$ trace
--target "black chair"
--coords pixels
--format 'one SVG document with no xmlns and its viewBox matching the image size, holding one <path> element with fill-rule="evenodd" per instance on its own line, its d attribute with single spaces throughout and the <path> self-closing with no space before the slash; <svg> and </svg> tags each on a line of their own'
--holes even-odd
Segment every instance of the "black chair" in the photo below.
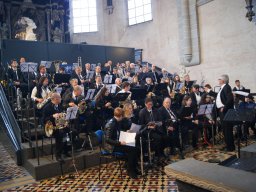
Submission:
<svg viewBox="0 0 256 192">
<path fill-rule="evenodd" d="M 120 174 L 122 179 L 122 168 L 121 161 L 125 159 L 125 154 L 121 152 L 111 152 L 104 149 L 103 148 L 104 131 L 100 130 L 97 130 L 95 133 L 97 137 L 97 140 L 99 144 L 100 148 L 100 158 L 98 174 L 99 179 L 100 181 L 101 172 L 101 168 L 102 158 L 105 158 L 107 164 L 107 159 L 109 159 L 113 158 L 118 162 Z"/>
</svg>

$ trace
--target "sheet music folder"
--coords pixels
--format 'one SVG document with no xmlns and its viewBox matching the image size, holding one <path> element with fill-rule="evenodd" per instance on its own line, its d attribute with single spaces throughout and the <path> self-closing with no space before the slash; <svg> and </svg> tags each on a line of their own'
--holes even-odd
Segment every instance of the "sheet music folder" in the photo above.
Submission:
<svg viewBox="0 0 256 192">
<path fill-rule="evenodd" d="M 207 115 L 212 113 L 213 108 L 214 104 L 204 104 L 206 105 L 201 105 L 199 106 L 198 115 Z"/>
</svg>

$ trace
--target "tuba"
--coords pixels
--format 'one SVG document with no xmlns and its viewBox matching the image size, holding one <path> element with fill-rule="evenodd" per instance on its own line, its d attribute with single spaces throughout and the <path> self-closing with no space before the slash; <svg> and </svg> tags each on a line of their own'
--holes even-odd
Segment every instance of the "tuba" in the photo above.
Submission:
<svg viewBox="0 0 256 192">
<path fill-rule="evenodd" d="M 66 119 L 66 113 L 60 113 L 58 117 L 55 120 L 55 122 L 56 126 L 54 126 L 52 122 L 50 120 L 46 122 L 45 127 L 45 132 L 47 137 L 51 137 L 54 131 L 55 130 L 59 129 L 63 129 L 67 127 L 68 125 L 68 121 Z"/>
</svg>

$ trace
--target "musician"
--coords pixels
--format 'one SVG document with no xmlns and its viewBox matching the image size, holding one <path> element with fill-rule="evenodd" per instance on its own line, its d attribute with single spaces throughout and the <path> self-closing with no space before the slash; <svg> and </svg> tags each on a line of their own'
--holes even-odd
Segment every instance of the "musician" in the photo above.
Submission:
<svg viewBox="0 0 256 192">
<path fill-rule="evenodd" d="M 224 117 L 228 110 L 233 108 L 234 106 L 234 101 L 232 93 L 232 90 L 229 84 L 229 79 L 228 75 L 224 74 L 225 75 L 221 75 L 218 80 L 221 87 L 221 89 L 218 94 L 216 100 L 216 104 L 220 119 L 221 123 L 221 127 L 223 130 L 226 147 L 226 150 L 229 151 L 234 151 L 235 149 L 233 134 L 233 128 L 231 123 L 223 121 Z"/>
<path fill-rule="evenodd" d="M 191 129 L 192 129 L 192 144 L 193 148 L 197 149 L 198 135 L 198 121 L 196 117 L 196 112 L 194 107 L 192 107 L 192 100 L 190 96 L 185 95 L 182 101 L 182 105 L 178 113 L 179 116 L 181 121 L 181 131 L 183 148 L 187 146 L 188 144 L 189 139 L 188 136 L 188 130 Z"/>
<path fill-rule="evenodd" d="M 156 71 L 156 65 L 153 64 L 151 68 L 151 71 L 149 71 L 153 73 L 154 80 L 153 78 L 153 80 L 155 84 L 158 83 L 160 83 L 160 77 L 158 73 Z"/>
<path fill-rule="evenodd" d="M 85 82 L 84 78 L 82 74 L 82 70 L 81 67 L 77 66 L 74 71 L 71 75 L 71 79 L 78 79 L 78 85 L 84 84 Z"/>
<path fill-rule="evenodd" d="M 112 105 L 113 101 L 113 98 L 109 91 L 106 87 L 103 87 L 100 94 L 95 98 L 95 103 L 97 111 L 97 119 L 101 121 L 101 126 L 105 122 L 113 117 L 113 112 L 114 110 Z"/>
<path fill-rule="evenodd" d="M 40 78 L 43 77 L 47 77 L 50 85 L 52 83 L 50 74 L 47 73 L 46 66 L 42 65 L 40 65 L 39 68 L 39 73 L 37 75 L 37 82 L 39 82 Z"/>
<path fill-rule="evenodd" d="M 63 95 L 62 98 L 64 99 L 66 95 L 72 92 L 73 92 L 73 88 L 78 85 L 78 79 L 74 78 L 71 78 L 73 79 L 69 79 L 71 80 L 69 81 L 71 86 L 67 89 L 66 90 Z"/>
<path fill-rule="evenodd" d="M 12 82 L 15 87 L 20 87 L 21 83 L 23 83 L 23 77 L 21 72 L 19 68 L 18 70 L 18 64 L 16 60 L 14 59 L 15 60 L 11 60 L 11 65 L 9 69 L 8 67 L 8 77 Z"/>
<path fill-rule="evenodd" d="M 195 108 L 195 110 L 197 109 L 199 104 L 201 100 L 201 95 L 199 91 L 199 85 L 196 84 L 192 86 L 192 92 L 188 95 L 191 97 L 192 101 L 192 102 L 191 106 Z"/>
<path fill-rule="evenodd" d="M 73 87 L 73 91 L 67 94 L 64 99 L 63 103 L 63 107 L 66 109 L 66 108 L 71 107 L 78 106 L 78 104 L 84 99 L 84 95 L 83 97 L 82 94 L 83 88 L 82 90 L 81 86 L 77 85 Z"/>
<path fill-rule="evenodd" d="M 135 179 L 137 178 L 137 166 L 138 162 L 137 157 L 137 151 L 136 147 L 127 146 L 125 142 L 123 141 L 119 141 L 120 131 L 127 131 L 122 125 L 123 114 L 123 110 L 119 107 L 114 109 L 114 116 L 105 126 L 105 148 L 112 151 L 117 152 L 121 152 L 126 154 L 127 162 L 127 171 L 130 178 Z M 115 147 L 113 149 L 112 145 L 113 146 Z"/>
<path fill-rule="evenodd" d="M 105 63 L 104 67 L 109 74 L 111 74 L 113 70 L 112 61 L 110 60 L 108 60 L 107 63 Z"/>
<path fill-rule="evenodd" d="M 85 66 L 85 70 L 83 70 L 82 75 L 86 77 L 87 74 L 91 71 L 91 67 L 90 63 L 86 63 Z"/>
<path fill-rule="evenodd" d="M 91 89 L 95 89 L 95 93 L 94 94 L 96 95 L 104 85 L 102 82 L 102 79 L 100 75 L 96 76 L 95 77 L 95 83 L 92 84 Z"/>
<path fill-rule="evenodd" d="M 150 135 L 150 139 L 152 140 L 151 145 L 155 151 L 156 155 L 157 158 L 165 157 L 164 152 L 165 143 L 162 142 L 165 135 L 164 132 L 163 127 L 158 124 L 153 122 L 161 122 L 161 117 L 157 110 L 152 108 L 153 106 L 153 102 L 151 98 L 146 98 L 145 101 L 145 108 L 141 109 L 139 113 L 139 123 L 141 126 L 141 133 L 145 140 L 146 139 L 148 134 Z"/>
<path fill-rule="evenodd" d="M 172 75 L 170 73 L 169 74 L 165 68 L 162 68 L 162 73 L 160 74 L 160 78 L 163 79 L 168 78 L 172 78 Z"/>
<path fill-rule="evenodd" d="M 215 93 L 212 89 L 212 88 L 210 84 L 206 84 L 204 87 L 205 94 L 206 94 L 212 97 L 212 99 L 215 99 L 217 95 L 217 93 Z"/>
<path fill-rule="evenodd" d="M 233 89 L 233 91 L 245 91 L 245 87 L 241 85 L 239 80 L 236 80 L 235 83 L 236 85 Z M 239 104 L 239 102 L 244 101 L 244 97 L 240 95 L 236 94 L 232 94 L 234 95 L 234 102 L 237 107 Z"/>
<path fill-rule="evenodd" d="M 122 83 L 122 82 L 121 78 L 117 78 L 115 81 L 116 86 L 116 90 L 115 94 L 117 94 L 120 90 L 121 92 L 122 87 L 121 89 Z"/>
<path fill-rule="evenodd" d="M 111 75 L 112 75 L 112 84 L 114 84 L 116 79 L 119 78 L 120 78 L 120 74 L 119 76 L 118 71 L 116 67 L 114 67 Z"/>
<path fill-rule="evenodd" d="M 245 97 L 245 101 L 240 103 L 239 108 L 240 109 L 256 109 L 256 103 L 254 102 L 254 98 L 250 93 L 249 95 Z M 254 138 L 256 139 L 256 130 L 255 126 L 256 120 L 256 115 L 253 122 L 246 122 L 244 126 L 244 132 L 243 130 L 242 140 L 246 138 L 250 135 L 249 132 L 249 127 L 251 128 L 254 134 Z"/>
<path fill-rule="evenodd" d="M 139 80 L 137 75 L 134 75 L 132 79 L 131 87 L 140 87 L 140 85 Z"/>
<path fill-rule="evenodd" d="M 101 73 L 101 67 L 100 66 L 96 66 L 95 68 L 95 72 L 93 78 L 92 79 L 94 82 L 95 83 L 96 76 L 101 76 L 101 79 L 104 79 L 104 77 Z"/>
<path fill-rule="evenodd" d="M 158 110 L 158 111 L 162 119 L 163 127 L 163 128 L 165 131 L 167 139 L 166 142 L 166 146 L 171 148 L 170 153 L 171 151 L 171 155 L 175 155 L 175 148 L 178 147 L 179 147 L 179 143 L 178 126 L 178 120 L 177 115 L 175 111 L 171 109 L 171 99 L 169 98 L 165 98 L 163 102 L 162 108 L 161 106 Z"/>
<path fill-rule="evenodd" d="M 126 78 L 128 82 L 131 83 L 132 83 L 133 77 L 132 79 L 130 71 L 126 71 L 124 77 L 123 75 L 122 80 L 126 80 Z"/>
<path fill-rule="evenodd" d="M 31 98 L 36 104 L 44 102 L 45 98 L 46 100 L 48 96 L 49 98 L 49 93 L 51 92 L 48 86 L 49 82 L 48 78 L 44 76 L 39 79 L 38 85 L 34 87 L 31 94 Z"/>
<path fill-rule="evenodd" d="M 53 93 L 51 96 L 51 102 L 46 105 L 43 111 L 43 120 L 45 124 L 48 120 L 52 122 L 53 126 L 56 126 L 55 121 L 55 119 L 59 117 L 61 112 L 62 112 L 61 101 L 61 96 L 57 93 Z M 66 157 L 70 157 L 70 154 L 68 153 L 67 142 L 63 142 L 63 139 L 66 137 L 67 133 L 68 133 L 66 128 L 62 129 L 56 129 L 53 134 L 53 135 L 55 139 L 55 152 L 56 160 L 59 161 L 63 161 L 61 154 L 62 154 L 63 152 Z"/>
<path fill-rule="evenodd" d="M 180 79 L 180 76 L 176 74 L 174 77 L 173 82 L 173 90 L 176 91 L 180 91 L 182 83 Z"/>
<path fill-rule="evenodd" d="M 144 89 L 148 90 L 147 91 L 147 93 L 152 92 L 154 88 L 155 85 L 154 84 L 151 78 L 152 77 L 147 77 L 146 80 L 146 84 L 145 82 Z"/>
</svg>

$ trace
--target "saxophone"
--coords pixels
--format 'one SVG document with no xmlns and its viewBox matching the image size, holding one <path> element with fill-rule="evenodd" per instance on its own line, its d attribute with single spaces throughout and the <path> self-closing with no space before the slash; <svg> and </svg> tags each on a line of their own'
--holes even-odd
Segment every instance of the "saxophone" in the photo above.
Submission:
<svg viewBox="0 0 256 192">
<path fill-rule="evenodd" d="M 56 93 L 56 89 L 60 86 L 62 85 L 57 85 L 56 87 L 51 90 L 53 91 L 50 91 L 44 99 L 43 102 L 39 103 L 38 102 L 36 106 L 38 110 L 39 109 L 41 109 L 46 105 L 44 104 L 48 103 L 49 99 L 50 101 L 51 96 L 55 91 Z"/>
</svg>

